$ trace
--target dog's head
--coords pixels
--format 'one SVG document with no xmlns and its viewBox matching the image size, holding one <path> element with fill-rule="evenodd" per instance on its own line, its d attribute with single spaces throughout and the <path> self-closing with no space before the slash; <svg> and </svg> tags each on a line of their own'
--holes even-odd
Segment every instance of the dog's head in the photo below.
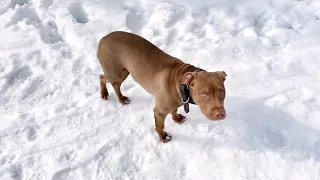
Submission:
<svg viewBox="0 0 320 180">
<path fill-rule="evenodd" d="M 213 120 L 221 120 L 226 118 L 226 112 L 224 106 L 224 100 L 226 95 L 224 83 L 227 75 L 224 71 L 209 72 L 201 71 L 199 72 L 187 72 L 177 81 L 181 84 L 188 84 L 190 88 L 190 93 L 195 103 L 199 106 L 201 111 L 208 119 Z"/>
</svg>

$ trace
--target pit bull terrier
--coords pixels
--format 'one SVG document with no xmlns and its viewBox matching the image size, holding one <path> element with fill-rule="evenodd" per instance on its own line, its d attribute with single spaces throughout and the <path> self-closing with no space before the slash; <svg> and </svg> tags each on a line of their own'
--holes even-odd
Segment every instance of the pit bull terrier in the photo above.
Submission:
<svg viewBox="0 0 320 180">
<path fill-rule="evenodd" d="M 131 74 L 132 78 L 144 88 L 149 93 L 155 97 L 155 105 L 153 110 L 155 122 L 155 130 L 158 134 L 161 141 L 165 143 L 171 140 L 172 136 L 164 131 L 164 123 L 167 115 L 171 114 L 174 121 L 180 124 L 184 122 L 185 117 L 177 112 L 177 108 L 183 105 L 187 114 L 189 110 L 189 103 L 198 105 L 202 113 L 210 120 L 221 120 L 226 118 L 226 112 L 224 106 L 224 101 L 226 94 L 224 84 L 227 74 L 223 71 L 208 72 L 202 69 L 186 63 L 164 52 L 147 40 L 137 35 L 131 33 L 119 31 L 115 31 L 103 37 L 99 42 L 97 57 L 104 73 L 100 75 L 101 98 L 107 100 L 108 96 L 108 91 L 105 84 L 110 82 L 117 96 L 119 102 L 124 105 L 130 103 L 130 99 L 122 94 L 120 88 L 123 81 Z"/>
</svg>

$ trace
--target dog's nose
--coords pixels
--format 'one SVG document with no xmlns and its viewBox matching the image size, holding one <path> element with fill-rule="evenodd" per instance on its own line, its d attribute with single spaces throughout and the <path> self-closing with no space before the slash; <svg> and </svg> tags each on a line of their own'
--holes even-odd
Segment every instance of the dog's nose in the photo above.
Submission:
<svg viewBox="0 0 320 180">
<path fill-rule="evenodd" d="M 226 118 L 225 117 L 225 112 L 221 110 L 214 112 L 214 117 L 218 120 Z"/>
</svg>

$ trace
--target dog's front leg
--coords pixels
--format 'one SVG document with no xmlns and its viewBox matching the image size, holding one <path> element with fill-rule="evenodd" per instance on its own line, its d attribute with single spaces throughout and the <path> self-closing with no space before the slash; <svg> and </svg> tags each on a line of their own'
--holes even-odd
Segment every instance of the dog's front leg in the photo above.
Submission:
<svg viewBox="0 0 320 180">
<path fill-rule="evenodd" d="M 182 114 L 177 114 L 177 109 L 176 109 L 171 112 L 172 118 L 176 123 L 182 124 L 185 120 L 185 116 L 181 115 Z"/>
<path fill-rule="evenodd" d="M 163 113 L 158 109 L 160 108 L 155 107 L 153 111 L 154 111 L 155 126 L 155 130 L 158 134 L 159 135 L 159 139 L 163 142 L 166 143 L 172 139 L 172 136 L 164 131 L 164 125 L 165 119 L 168 113 Z"/>
</svg>

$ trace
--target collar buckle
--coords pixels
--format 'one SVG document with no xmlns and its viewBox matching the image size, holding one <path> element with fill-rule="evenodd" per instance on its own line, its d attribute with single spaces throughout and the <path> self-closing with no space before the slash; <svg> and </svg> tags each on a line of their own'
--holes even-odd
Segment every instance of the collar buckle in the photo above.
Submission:
<svg viewBox="0 0 320 180">
<path fill-rule="evenodd" d="M 184 106 L 184 109 L 187 114 L 189 111 L 189 103 L 195 104 L 194 103 L 191 96 L 190 97 L 189 85 L 187 84 L 180 84 L 179 87 L 180 85 L 179 89 L 180 87 L 180 93 L 182 97 L 181 100 Z"/>
</svg>

